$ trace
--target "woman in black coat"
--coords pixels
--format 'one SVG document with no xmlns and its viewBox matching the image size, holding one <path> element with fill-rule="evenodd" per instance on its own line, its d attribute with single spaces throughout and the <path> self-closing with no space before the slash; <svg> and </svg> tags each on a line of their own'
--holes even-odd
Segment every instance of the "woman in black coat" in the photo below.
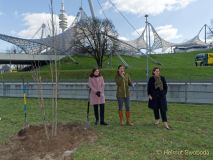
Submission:
<svg viewBox="0 0 213 160">
<path fill-rule="evenodd" d="M 162 76 L 160 76 L 160 68 L 156 67 L 152 69 L 152 76 L 149 78 L 147 90 L 149 98 L 148 107 L 152 109 L 153 109 L 154 113 L 155 120 L 156 120 L 155 124 L 158 125 L 160 122 L 160 116 L 161 113 L 161 117 L 164 124 L 164 126 L 166 129 L 170 129 L 167 122 L 167 102 L 166 98 L 167 90 L 167 84 L 165 78 Z M 159 110 L 160 112 L 160 113 L 159 115 Z"/>
</svg>

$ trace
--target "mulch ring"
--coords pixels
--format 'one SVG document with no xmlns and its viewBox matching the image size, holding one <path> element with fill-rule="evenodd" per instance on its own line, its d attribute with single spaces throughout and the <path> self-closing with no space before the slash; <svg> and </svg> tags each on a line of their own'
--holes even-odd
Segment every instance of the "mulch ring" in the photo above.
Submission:
<svg viewBox="0 0 213 160">
<path fill-rule="evenodd" d="M 81 143 L 92 143 L 96 141 L 97 137 L 96 132 L 92 129 L 85 129 L 83 125 L 75 123 L 70 123 L 68 124 L 58 124 L 57 136 L 51 136 L 51 126 L 47 126 L 48 129 L 49 141 L 45 133 L 44 125 L 36 125 L 30 126 L 19 131 L 15 136 L 11 137 L 8 143 L 0 145 L 0 160 L 60 160 L 65 159 L 67 153 L 70 160 L 71 155 L 75 150 Z"/>
</svg>

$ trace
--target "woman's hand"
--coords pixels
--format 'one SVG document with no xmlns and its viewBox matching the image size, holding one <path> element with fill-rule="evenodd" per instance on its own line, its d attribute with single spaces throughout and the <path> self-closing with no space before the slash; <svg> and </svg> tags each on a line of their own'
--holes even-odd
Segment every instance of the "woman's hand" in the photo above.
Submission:
<svg viewBox="0 0 213 160">
<path fill-rule="evenodd" d="M 99 98 L 101 94 L 101 92 L 99 91 L 97 91 L 96 94 Z"/>
<path fill-rule="evenodd" d="M 119 71 L 120 76 L 124 78 L 125 76 L 125 72 L 123 71 Z"/>
<path fill-rule="evenodd" d="M 150 100 L 152 100 L 152 96 L 150 95 L 148 96 Z"/>
</svg>

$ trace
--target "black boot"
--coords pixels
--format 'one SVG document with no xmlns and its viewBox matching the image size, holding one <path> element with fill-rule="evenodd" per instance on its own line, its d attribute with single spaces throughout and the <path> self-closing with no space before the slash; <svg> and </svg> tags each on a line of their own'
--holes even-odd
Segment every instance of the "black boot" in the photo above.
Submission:
<svg viewBox="0 0 213 160">
<path fill-rule="evenodd" d="M 98 106 L 99 105 L 94 105 L 94 113 L 96 121 L 95 120 L 95 125 L 98 125 L 99 119 Z"/>
<path fill-rule="evenodd" d="M 100 124 L 103 125 L 108 125 L 104 120 L 104 104 L 100 104 Z"/>
</svg>

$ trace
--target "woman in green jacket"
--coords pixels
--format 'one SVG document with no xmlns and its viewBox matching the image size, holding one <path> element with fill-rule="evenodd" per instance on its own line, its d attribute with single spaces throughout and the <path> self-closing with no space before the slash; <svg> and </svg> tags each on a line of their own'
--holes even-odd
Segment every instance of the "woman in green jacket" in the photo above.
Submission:
<svg viewBox="0 0 213 160">
<path fill-rule="evenodd" d="M 123 126 L 123 110 L 122 112 L 123 107 L 123 103 L 125 104 L 126 114 L 126 124 L 132 126 L 133 124 L 130 120 L 130 101 L 129 96 L 130 98 L 129 86 L 132 86 L 132 83 L 130 77 L 126 72 L 125 74 L 125 66 L 123 65 L 119 65 L 118 68 L 117 73 L 115 77 L 115 79 L 117 87 L 117 91 L 116 95 L 118 103 L 119 116 L 120 120 L 120 125 Z"/>
</svg>

